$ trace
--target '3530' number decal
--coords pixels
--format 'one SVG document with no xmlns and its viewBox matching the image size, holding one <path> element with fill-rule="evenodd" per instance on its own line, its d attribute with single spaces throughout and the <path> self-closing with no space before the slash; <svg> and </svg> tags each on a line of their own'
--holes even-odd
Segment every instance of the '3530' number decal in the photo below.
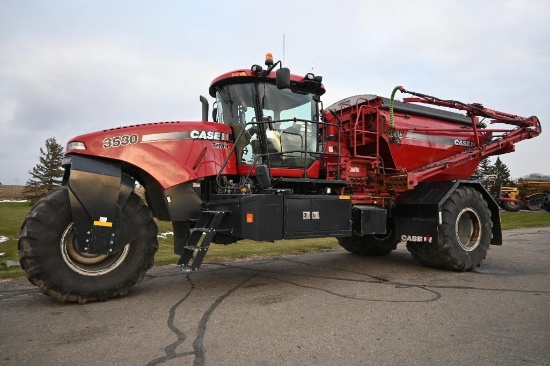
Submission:
<svg viewBox="0 0 550 366">
<path fill-rule="evenodd" d="M 133 134 L 131 135 L 127 135 L 117 136 L 106 138 L 103 141 L 103 148 L 113 148 L 123 146 L 125 146 L 138 143 L 139 139 L 138 135 L 137 134 Z"/>
</svg>

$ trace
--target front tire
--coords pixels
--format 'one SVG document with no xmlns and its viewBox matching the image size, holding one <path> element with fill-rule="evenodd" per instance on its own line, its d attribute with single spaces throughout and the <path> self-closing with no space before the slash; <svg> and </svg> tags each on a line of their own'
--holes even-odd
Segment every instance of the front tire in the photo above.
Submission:
<svg viewBox="0 0 550 366">
<path fill-rule="evenodd" d="M 85 303 L 89 301 L 104 301 L 112 297 L 126 294 L 129 288 L 142 281 L 147 270 L 152 267 L 155 253 L 158 247 L 157 236 L 157 228 L 150 211 L 136 194 L 131 194 L 122 210 L 134 226 L 128 230 L 135 230 L 137 238 L 115 253 L 107 255 L 93 255 L 79 252 L 75 244 L 74 228 L 68 192 L 68 188 L 63 186 L 50 193 L 35 204 L 23 222 L 19 239 L 19 253 L 21 266 L 25 270 L 28 280 L 39 288 L 42 293 L 54 297 L 61 302 L 74 302 Z"/>
<path fill-rule="evenodd" d="M 441 207 L 442 222 L 439 226 L 439 238 L 438 243 L 424 243 L 408 242 L 407 247 L 413 258 L 428 266 L 460 271 L 470 271 L 474 268 L 479 266 L 486 256 L 491 241 L 492 227 L 491 214 L 487 203 L 479 192 L 469 186 L 459 186 L 450 196 Z"/>
</svg>

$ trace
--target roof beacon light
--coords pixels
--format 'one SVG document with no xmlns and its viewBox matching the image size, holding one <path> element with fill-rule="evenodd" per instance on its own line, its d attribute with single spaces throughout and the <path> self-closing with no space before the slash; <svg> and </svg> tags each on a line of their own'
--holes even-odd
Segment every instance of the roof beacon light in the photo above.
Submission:
<svg viewBox="0 0 550 366">
<path fill-rule="evenodd" d="M 272 53 L 266 53 L 265 61 L 265 65 L 268 66 L 269 66 L 273 65 L 274 61 L 273 63 L 273 57 Z"/>
<path fill-rule="evenodd" d="M 313 79 L 314 81 L 315 75 L 312 73 L 307 73 L 304 77 L 304 79 L 312 81 Z"/>
</svg>

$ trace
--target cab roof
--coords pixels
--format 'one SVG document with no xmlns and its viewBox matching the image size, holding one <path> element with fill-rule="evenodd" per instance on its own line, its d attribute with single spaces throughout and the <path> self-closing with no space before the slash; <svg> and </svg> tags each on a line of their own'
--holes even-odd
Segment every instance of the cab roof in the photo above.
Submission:
<svg viewBox="0 0 550 366">
<path fill-rule="evenodd" d="M 268 76 L 259 75 L 248 69 L 239 69 L 221 75 L 213 80 L 209 88 L 209 94 L 214 98 L 216 95 L 215 87 L 230 84 L 237 84 L 258 81 L 266 81 L 275 84 L 275 71 L 270 72 Z M 290 87 L 309 91 L 318 95 L 322 95 L 326 91 L 323 84 L 316 81 L 308 80 L 303 76 L 292 74 L 290 76 L 291 83 Z"/>
</svg>

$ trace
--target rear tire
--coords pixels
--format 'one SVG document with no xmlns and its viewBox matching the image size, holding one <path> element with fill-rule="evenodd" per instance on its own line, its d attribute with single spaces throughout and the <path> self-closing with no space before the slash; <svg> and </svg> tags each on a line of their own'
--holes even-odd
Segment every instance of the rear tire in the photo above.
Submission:
<svg viewBox="0 0 550 366">
<path fill-rule="evenodd" d="M 538 194 L 531 196 L 527 201 L 527 208 L 532 211 L 538 211 L 542 210 L 544 201 L 546 199 L 546 195 L 544 194 Z"/>
<path fill-rule="evenodd" d="M 136 194 L 131 194 L 122 210 L 134 226 L 137 238 L 115 253 L 108 255 L 92 255 L 80 252 L 76 249 L 70 202 L 67 187 L 63 186 L 50 193 L 35 204 L 23 222 L 19 239 L 19 253 L 21 266 L 25 270 L 28 280 L 38 287 L 43 294 L 54 297 L 61 302 L 74 302 L 85 303 L 89 301 L 104 301 L 112 297 L 126 294 L 129 288 L 142 281 L 148 269 L 152 267 L 155 253 L 158 247 L 157 236 L 157 228 L 150 211 Z"/>
<path fill-rule="evenodd" d="M 393 226 L 394 225 L 389 225 L 387 234 L 375 235 L 374 234 L 361 236 L 357 236 L 338 238 L 338 241 L 341 246 L 348 251 L 355 254 L 369 256 L 386 256 L 396 249 L 397 245 L 400 241 Z"/>
<path fill-rule="evenodd" d="M 546 196 L 543 201 L 542 206 L 542 207 L 545 211 L 550 212 L 550 195 L 546 195 Z"/>
<path fill-rule="evenodd" d="M 491 241 L 492 227 L 491 214 L 487 203 L 479 192 L 469 186 L 460 186 L 454 191 L 443 205 L 441 210 L 442 222 L 439 226 L 439 238 L 438 243 L 424 243 L 408 242 L 407 247 L 413 258 L 428 266 L 460 271 L 470 271 L 474 268 L 479 266 L 486 256 Z"/>
<path fill-rule="evenodd" d="M 521 201 L 517 202 L 507 201 L 502 201 L 501 206 L 504 210 L 511 212 L 516 212 L 520 211 L 523 207 L 523 203 Z M 508 198 L 507 194 L 506 197 Z"/>
</svg>

